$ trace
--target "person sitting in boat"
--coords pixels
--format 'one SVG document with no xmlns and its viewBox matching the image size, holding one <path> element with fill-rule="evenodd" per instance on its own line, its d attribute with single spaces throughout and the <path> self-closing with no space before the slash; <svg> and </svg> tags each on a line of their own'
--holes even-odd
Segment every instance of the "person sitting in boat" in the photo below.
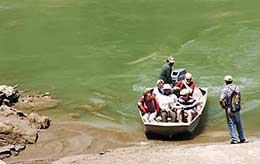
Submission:
<svg viewBox="0 0 260 164">
<path fill-rule="evenodd" d="M 176 94 L 178 98 L 180 95 L 180 91 L 184 89 L 188 89 L 190 97 L 191 96 L 192 96 L 194 91 L 195 85 L 195 84 L 192 80 L 192 74 L 190 73 L 186 73 L 185 75 L 185 79 L 176 83 L 173 89 L 175 94 Z"/>
<path fill-rule="evenodd" d="M 171 122 L 175 122 L 176 120 L 176 113 L 175 109 L 177 101 L 177 99 L 176 95 L 172 94 L 172 86 L 171 88 L 170 84 L 164 84 L 163 91 L 164 89 L 164 94 L 160 96 L 157 97 L 159 104 L 159 108 L 160 106 L 162 120 L 163 122 L 167 122 L 169 117 L 171 120 Z"/>
<path fill-rule="evenodd" d="M 178 122 L 183 122 L 184 118 L 182 118 L 186 115 L 187 116 L 186 118 L 188 123 L 192 121 L 192 120 L 200 111 L 200 105 L 199 107 L 197 100 L 190 96 L 190 93 L 188 89 L 182 89 L 180 93 L 180 97 L 178 99 L 178 105 L 179 105 L 183 108 L 182 112 L 177 112 L 177 116 Z"/>
<path fill-rule="evenodd" d="M 153 96 L 157 99 L 159 96 L 163 95 L 163 91 L 164 81 L 161 79 L 157 80 L 157 84 L 156 82 L 157 86 L 153 89 L 153 94 L 152 92 Z"/>
<path fill-rule="evenodd" d="M 139 99 L 138 103 L 138 107 L 140 110 L 142 114 L 142 117 L 145 122 L 151 122 L 155 121 L 156 116 L 158 115 L 160 111 L 158 101 L 152 96 L 151 91 L 150 89 L 145 89 L 147 90 L 144 90 L 143 96 Z"/>
</svg>

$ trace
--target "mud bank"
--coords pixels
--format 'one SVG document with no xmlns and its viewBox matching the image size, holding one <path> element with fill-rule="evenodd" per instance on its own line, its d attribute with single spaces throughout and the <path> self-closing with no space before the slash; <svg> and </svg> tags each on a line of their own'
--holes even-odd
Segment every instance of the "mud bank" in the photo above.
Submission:
<svg viewBox="0 0 260 164">
<path fill-rule="evenodd" d="M 27 144 L 34 144 L 38 141 L 40 129 L 46 129 L 50 126 L 51 120 L 48 116 L 41 116 L 38 114 L 33 112 L 29 114 L 23 112 L 21 107 L 20 109 L 14 106 L 19 103 L 25 105 L 29 103 L 34 105 L 38 104 L 39 100 L 45 100 L 41 101 L 41 105 L 49 102 L 50 96 L 43 95 L 39 95 L 36 99 L 28 101 L 21 101 L 21 95 L 17 89 L 16 90 L 17 86 L 13 86 L 1 85 L 0 88 L 0 159 L 4 159 L 12 156 L 16 156 L 23 150 L 25 150 Z"/>
<path fill-rule="evenodd" d="M 138 163 L 147 164 L 153 164 L 162 163 L 166 164 L 179 163 L 187 164 L 192 163 L 212 163 L 216 164 L 223 163 L 221 164 L 240 163 L 259 163 L 260 159 L 260 143 L 259 139 L 255 139 L 251 138 L 249 143 L 247 143 L 232 145 L 226 142 L 214 143 L 197 144 L 177 145 L 168 145 L 150 144 L 118 149 L 113 150 L 98 154 L 93 154 L 73 156 L 64 158 L 54 162 L 51 164 L 70 164 L 74 163 L 83 164 L 90 164 L 94 163 L 107 164 L 112 164 L 110 163 L 118 164 L 122 163 L 127 164 L 134 164 Z"/>
<path fill-rule="evenodd" d="M 173 163 L 184 158 L 184 163 L 191 163 L 191 158 L 199 157 L 197 161 L 199 163 L 208 163 L 203 159 L 207 159 L 208 151 L 211 155 L 212 160 L 208 162 L 217 163 L 219 157 L 222 162 L 222 158 L 226 158 L 226 163 L 233 161 L 232 155 L 239 154 L 234 158 L 245 158 L 253 163 L 258 157 L 252 155 L 252 158 L 248 159 L 248 150 L 252 150 L 256 153 L 260 153 L 260 134 L 256 134 L 247 132 L 247 137 L 250 142 L 248 143 L 236 145 L 230 145 L 229 142 L 228 132 L 226 131 L 205 132 L 193 139 L 189 140 L 173 140 L 169 141 L 157 140 L 147 140 L 142 131 L 132 132 L 119 131 L 112 129 L 102 129 L 93 127 L 84 122 L 52 122 L 52 126 L 46 131 L 42 132 L 37 144 L 29 145 L 28 146 L 25 151 L 21 152 L 19 156 L 12 157 L 5 160 L 7 163 L 14 164 L 29 164 L 70 163 L 131 163 L 155 163 L 161 161 Z M 217 151 L 216 157 L 214 156 Z"/>
</svg>

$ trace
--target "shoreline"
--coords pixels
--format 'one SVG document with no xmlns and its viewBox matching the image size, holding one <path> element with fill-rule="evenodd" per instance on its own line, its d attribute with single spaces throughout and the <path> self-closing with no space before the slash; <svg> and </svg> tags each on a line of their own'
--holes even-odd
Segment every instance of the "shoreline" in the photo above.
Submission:
<svg viewBox="0 0 260 164">
<path fill-rule="evenodd" d="M 210 132 L 206 131 L 201 133 L 191 140 L 177 140 L 173 141 L 151 140 L 147 140 L 143 132 L 125 132 L 108 129 L 101 129 L 93 127 L 84 122 L 72 122 L 53 122 L 51 127 L 47 130 L 43 130 L 37 143 L 38 144 L 28 145 L 27 149 L 19 154 L 19 156 L 12 157 L 5 160 L 7 163 L 24 164 L 45 164 L 65 159 L 69 161 L 75 158 L 81 161 L 81 159 L 78 159 L 77 155 L 88 156 L 93 157 L 108 154 L 115 151 L 133 149 L 133 153 L 137 152 L 145 146 L 148 150 L 152 147 L 165 147 L 169 146 L 174 149 L 177 148 L 193 147 L 192 145 L 203 147 L 206 145 L 229 145 L 229 139 L 228 132 L 224 131 L 218 131 Z M 251 144 L 251 141 L 256 142 L 260 138 L 260 134 L 246 132 L 246 138 L 248 135 L 249 143 L 247 144 Z M 116 155 L 112 155 L 111 158 L 117 159 Z"/>
<path fill-rule="evenodd" d="M 52 163 L 53 164 L 68 164 L 77 163 L 84 164 L 99 163 L 104 164 L 117 163 L 134 164 L 138 163 L 147 164 L 162 162 L 165 164 L 170 164 L 174 163 L 179 162 L 186 164 L 193 163 L 220 163 L 224 164 L 237 163 L 258 163 L 260 159 L 260 139 L 250 139 L 250 142 L 241 144 L 232 145 L 228 143 L 224 142 L 216 143 L 192 144 L 182 145 L 160 145 L 156 144 L 150 145 L 142 145 L 124 148 L 119 148 L 108 151 L 98 154 L 82 154 L 82 155 L 66 157 Z"/>
<path fill-rule="evenodd" d="M 134 144 L 130 142 L 126 143 L 126 141 L 134 141 L 134 138 L 138 138 L 140 140 L 145 137 L 141 133 L 130 135 L 124 132 L 107 129 L 101 129 L 93 127 L 83 122 L 69 121 L 71 122 L 52 122 L 52 126 L 47 130 L 42 130 L 39 138 L 37 144 L 27 145 L 26 150 L 22 152 L 17 156 L 12 157 L 4 160 L 8 163 L 13 163 L 20 164 L 29 163 L 33 164 L 38 163 L 44 164 L 53 161 L 57 160 L 66 156 L 71 156 L 81 154 L 98 153 L 108 149 L 120 147 L 125 147 Z"/>
</svg>

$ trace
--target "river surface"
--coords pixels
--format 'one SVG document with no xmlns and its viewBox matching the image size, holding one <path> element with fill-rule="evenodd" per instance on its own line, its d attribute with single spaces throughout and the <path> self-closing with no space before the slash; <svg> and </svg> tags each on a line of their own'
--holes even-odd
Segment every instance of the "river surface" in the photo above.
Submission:
<svg viewBox="0 0 260 164">
<path fill-rule="evenodd" d="M 66 121 L 68 113 L 78 115 L 77 121 L 83 121 L 95 126 L 128 131 L 142 131 L 142 125 L 137 111 L 137 102 L 144 88 L 154 86 L 158 77 L 159 72 L 167 57 L 172 54 L 176 60 L 174 68 L 184 68 L 193 74 L 193 78 L 197 86 L 208 87 L 209 92 L 205 116 L 205 122 L 206 130 L 226 130 L 224 114 L 218 103 L 221 89 L 224 85 L 223 78 L 226 74 L 231 74 L 234 78 L 234 82 L 241 87 L 242 97 L 242 111 L 241 116 L 246 131 L 260 131 L 260 96 L 259 84 L 260 80 L 260 21 L 259 0 L 245 1 L 241 0 L 127 0 L 22 0 L 0 0 L 0 75 L 2 84 L 14 85 L 18 83 L 20 90 L 39 90 L 43 92 L 49 92 L 61 102 L 57 108 L 40 112 L 49 116 L 55 121 Z"/>
</svg>

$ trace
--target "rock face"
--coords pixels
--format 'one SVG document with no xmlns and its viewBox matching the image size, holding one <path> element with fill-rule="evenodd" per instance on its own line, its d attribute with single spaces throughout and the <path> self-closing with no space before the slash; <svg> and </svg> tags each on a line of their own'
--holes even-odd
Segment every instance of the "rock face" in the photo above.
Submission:
<svg viewBox="0 0 260 164">
<path fill-rule="evenodd" d="M 38 129 L 45 129 L 49 127 L 51 122 L 51 120 L 46 116 L 41 116 L 37 113 L 33 113 L 29 114 L 27 118 L 28 118 L 30 122 L 34 124 Z"/>
<path fill-rule="evenodd" d="M 0 85 L 0 104 L 4 103 L 3 102 L 9 106 L 11 106 L 15 103 L 17 103 L 20 96 L 20 93 L 19 95 L 17 88 L 16 90 L 17 85 L 15 86 Z"/>
<path fill-rule="evenodd" d="M 54 108 L 58 106 L 59 103 L 58 100 L 54 99 L 50 96 L 48 92 L 42 94 L 38 92 L 28 93 L 22 92 L 20 98 L 18 101 L 15 105 L 16 108 L 21 109 L 28 109 L 32 111 L 37 111 L 41 110 Z"/>
<path fill-rule="evenodd" d="M 0 116 L 0 159 L 6 158 L 12 155 L 18 155 L 20 151 L 25 149 L 26 144 L 32 144 L 36 143 L 39 135 L 39 129 L 45 129 L 49 127 L 51 122 L 50 118 L 46 116 L 41 116 L 36 113 L 32 113 L 28 115 L 27 114 L 12 107 L 16 103 L 17 103 L 20 96 L 17 90 L 13 87 L 8 86 L 4 85 L 5 86 L 0 86 Z"/>
<path fill-rule="evenodd" d="M 26 145 L 22 144 L 24 145 L 11 145 L 5 146 L 0 148 L 0 159 L 2 159 L 10 157 L 12 155 L 18 155 L 20 151 L 24 150 L 26 147 Z"/>
<path fill-rule="evenodd" d="M 11 114 L 7 116 L 0 114 L 0 146 L 5 146 L 11 144 L 21 144 L 34 143 L 37 141 L 38 137 L 38 129 L 34 127 L 35 126 L 31 124 L 27 118 L 23 118 L 19 116 L 12 113 L 13 114 Z"/>
<path fill-rule="evenodd" d="M 30 121 L 24 113 L 22 117 L 20 111 L 18 112 L 14 109 L 3 104 L 0 108 L 0 147 L 1 145 L 0 154 L 0 159 L 6 158 L 12 155 L 16 155 L 21 151 L 11 148 L 18 145 L 32 144 L 37 142 L 39 130 L 36 127 L 33 122 L 30 122 Z M 2 147 L 5 146 L 5 148 Z"/>
</svg>

